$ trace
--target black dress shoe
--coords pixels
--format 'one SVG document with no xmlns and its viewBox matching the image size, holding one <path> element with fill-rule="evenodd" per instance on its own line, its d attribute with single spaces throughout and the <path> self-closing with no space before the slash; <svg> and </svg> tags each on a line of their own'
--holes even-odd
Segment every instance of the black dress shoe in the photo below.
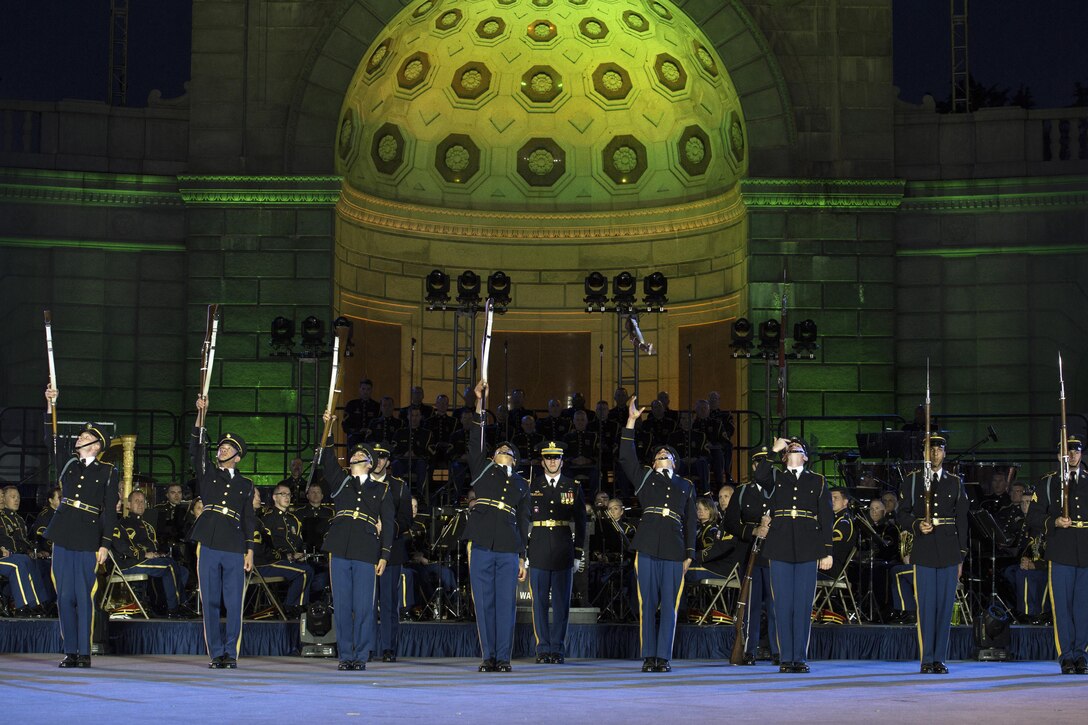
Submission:
<svg viewBox="0 0 1088 725">
<path fill-rule="evenodd" d="M 507 672 L 507 673 L 512 671 L 512 667 L 510 661 L 498 661 L 495 666 L 495 671 L 500 672 Z"/>
<path fill-rule="evenodd" d="M 657 658 L 649 657 L 645 658 L 642 667 L 642 672 L 654 672 L 657 662 Z"/>
<path fill-rule="evenodd" d="M 1061 674 L 1065 675 L 1068 674 L 1076 674 L 1076 667 L 1075 663 L 1071 660 L 1061 660 Z M 65 666 L 62 662 L 61 666 Z"/>
<path fill-rule="evenodd" d="M 536 664 L 546 664 L 551 663 L 551 655 L 547 653 L 539 653 L 536 657 Z"/>
<path fill-rule="evenodd" d="M 225 657 L 224 655 L 219 655 L 211 660 L 208 665 L 208 668 L 213 669 L 219 669 L 223 667 L 223 661 Z"/>
<path fill-rule="evenodd" d="M 366 660 L 367 663 L 374 662 L 376 659 L 376 652 L 372 651 L 370 651 Z"/>
<path fill-rule="evenodd" d="M 920 674 L 934 674 L 933 663 L 921 663 Z"/>
<path fill-rule="evenodd" d="M 388 663 L 396 662 L 397 658 L 395 652 L 392 650 L 385 650 L 382 654 L 382 661 Z"/>
<path fill-rule="evenodd" d="M 1075 667 L 1075 673 L 1079 675 L 1088 675 L 1088 661 L 1081 659 L 1076 662 Z"/>
<path fill-rule="evenodd" d="M 781 662 L 779 669 L 779 673 L 793 673 L 793 662 Z"/>
<path fill-rule="evenodd" d="M 494 659 L 484 659 L 477 671 L 482 672 L 494 672 L 496 667 L 496 663 Z"/>
<path fill-rule="evenodd" d="M 810 666 L 805 662 L 794 662 L 791 671 L 794 673 L 804 674 L 810 672 Z"/>
<path fill-rule="evenodd" d="M 740 664 L 744 666 L 753 666 L 756 664 L 755 655 L 752 653 L 745 653 L 742 661 Z"/>
<path fill-rule="evenodd" d="M 237 659 L 228 655 L 223 656 L 220 667 L 224 669 L 237 669 Z"/>
<path fill-rule="evenodd" d="M 948 668 L 943 662 L 937 661 L 932 664 L 932 674 L 948 674 L 949 672 Z"/>
<path fill-rule="evenodd" d="M 91 668 L 91 655 L 79 655 L 77 662 L 77 667 L 82 668 Z"/>
<path fill-rule="evenodd" d="M 349 671 L 353 670 L 354 666 L 354 661 L 348 660 L 341 660 L 338 665 L 338 671 Z"/>
<path fill-rule="evenodd" d="M 771 662 L 773 666 L 778 666 L 782 664 L 779 655 L 772 655 Z M 754 661 L 754 654 L 753 656 L 753 663 Z"/>
<path fill-rule="evenodd" d="M 79 657 L 77 654 L 71 653 L 66 655 L 58 665 L 59 668 L 73 668 L 78 667 Z"/>
<path fill-rule="evenodd" d="M 352 662 L 352 671 L 365 671 L 366 667 L 366 663 L 357 660 Z"/>
<path fill-rule="evenodd" d="M 654 672 L 671 672 L 671 664 L 669 660 L 665 659 L 659 658 L 654 668 Z"/>
<path fill-rule="evenodd" d="M 551 655 L 550 664 L 565 664 L 565 658 L 563 654 L 554 653 Z"/>
</svg>

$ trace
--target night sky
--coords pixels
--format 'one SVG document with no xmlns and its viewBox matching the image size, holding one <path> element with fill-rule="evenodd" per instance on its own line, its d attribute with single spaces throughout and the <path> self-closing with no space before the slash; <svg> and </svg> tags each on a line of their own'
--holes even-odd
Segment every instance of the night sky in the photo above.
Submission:
<svg viewBox="0 0 1088 725">
<path fill-rule="evenodd" d="M 972 74 L 982 85 L 1009 87 L 1011 96 L 1021 84 L 1031 87 L 1037 108 L 1070 106 L 1075 80 L 1088 84 L 1088 2 L 1077 0 L 973 0 L 970 15 L 970 61 Z M 0 7 L 0 98 L 51 101 L 69 98 L 105 101 L 107 90 L 110 0 L 5 0 Z M 129 106 L 144 106 L 151 89 L 160 89 L 166 98 L 182 95 L 189 71 L 192 0 L 130 0 Z M 893 0 L 895 76 L 902 100 L 918 103 L 927 92 L 940 101 L 949 96 L 950 74 L 949 0 Z"/>
</svg>

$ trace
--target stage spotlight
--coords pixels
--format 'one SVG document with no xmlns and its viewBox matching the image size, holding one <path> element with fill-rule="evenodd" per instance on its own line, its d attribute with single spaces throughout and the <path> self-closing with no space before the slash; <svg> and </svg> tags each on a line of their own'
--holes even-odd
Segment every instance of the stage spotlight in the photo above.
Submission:
<svg viewBox="0 0 1088 725">
<path fill-rule="evenodd" d="M 656 308 L 660 311 L 664 311 L 664 307 L 667 303 L 668 280 L 663 273 L 656 271 L 644 279 L 644 296 L 643 301 L 646 305 L 648 310 Z"/>
<path fill-rule="evenodd" d="M 437 306 L 445 307 L 445 304 L 449 302 L 450 298 L 450 279 L 448 275 L 441 270 L 435 269 L 428 274 L 425 280 L 425 299 L 432 309 Z"/>
<path fill-rule="evenodd" d="M 634 276 L 629 271 L 624 271 L 614 277 L 612 290 L 613 298 L 613 303 L 618 307 L 629 309 L 634 305 L 636 296 L 636 284 Z"/>
<path fill-rule="evenodd" d="M 289 351 L 294 343 L 295 326 L 293 321 L 281 316 L 274 319 L 271 325 L 271 344 L 273 348 L 279 351 Z"/>
<path fill-rule="evenodd" d="M 781 326 L 778 320 L 771 319 L 764 322 L 760 323 L 758 330 L 759 338 L 759 348 L 766 354 L 777 350 L 781 340 Z"/>
<path fill-rule="evenodd" d="M 733 357 L 750 357 L 753 346 L 753 339 L 754 331 L 752 325 L 748 319 L 743 317 L 737 319 L 732 323 L 731 330 L 731 342 L 730 347 L 733 351 Z"/>
<path fill-rule="evenodd" d="M 806 356 L 810 358 L 814 358 L 814 352 L 818 346 L 816 345 L 817 331 L 817 325 L 811 318 L 795 324 L 793 333 L 794 341 L 794 351 L 799 356 Z"/>
<path fill-rule="evenodd" d="M 336 640 L 331 607 L 324 602 L 318 601 L 309 605 L 303 612 L 300 618 L 300 654 L 304 657 L 331 657 L 336 656 Z"/>
<path fill-rule="evenodd" d="M 591 312 L 597 308 L 603 312 L 607 304 L 608 294 L 608 282 L 605 276 L 598 271 L 594 271 L 585 277 L 584 287 L 586 296 L 583 301 L 586 303 L 586 311 Z"/>
<path fill-rule="evenodd" d="M 488 289 L 488 295 L 493 301 L 496 311 L 504 310 L 506 306 L 510 304 L 511 300 L 511 280 L 503 271 L 496 271 L 489 276 L 487 285 Z"/>
<path fill-rule="evenodd" d="M 1010 659 L 1011 633 L 1010 625 L 1011 619 L 1008 611 L 996 604 L 992 604 L 977 617 L 975 623 L 975 631 L 979 661 L 1005 661 Z"/>
<path fill-rule="evenodd" d="M 479 303 L 481 284 L 479 276 L 472 271 L 466 270 L 458 278 L 458 294 L 457 301 L 463 304 L 474 304 Z"/>
<path fill-rule="evenodd" d="M 334 320 L 333 324 L 334 330 L 334 334 L 337 334 L 341 328 L 346 328 L 346 338 L 343 352 L 345 357 L 353 357 L 353 322 L 346 317 L 340 316 Z"/>
<path fill-rule="evenodd" d="M 301 326 L 301 340 L 304 347 L 315 348 L 322 346 L 325 341 L 325 322 L 312 315 L 304 320 Z"/>
</svg>

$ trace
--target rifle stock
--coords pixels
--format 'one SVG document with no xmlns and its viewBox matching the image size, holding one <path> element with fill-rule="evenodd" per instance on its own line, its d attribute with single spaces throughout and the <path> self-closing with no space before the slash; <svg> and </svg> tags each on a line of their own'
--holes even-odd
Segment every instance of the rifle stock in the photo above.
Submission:
<svg viewBox="0 0 1088 725">
<path fill-rule="evenodd" d="M 734 616 L 734 642 L 729 661 L 733 665 L 739 665 L 743 663 L 747 642 L 746 611 L 750 599 L 752 579 L 752 572 L 762 546 L 763 539 L 758 537 L 754 541 L 745 568 Z"/>
</svg>

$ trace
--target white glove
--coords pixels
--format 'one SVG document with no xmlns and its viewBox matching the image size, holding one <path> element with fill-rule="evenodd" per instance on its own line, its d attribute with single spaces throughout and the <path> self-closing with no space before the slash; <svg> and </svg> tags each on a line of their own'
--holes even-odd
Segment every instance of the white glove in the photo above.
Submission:
<svg viewBox="0 0 1088 725">
<path fill-rule="evenodd" d="M 526 557 L 524 560 L 524 565 L 527 570 L 530 566 L 530 563 L 528 558 Z"/>
<path fill-rule="evenodd" d="M 584 559 L 575 559 L 573 563 L 573 571 L 578 572 L 583 571 L 584 567 Z"/>
</svg>

